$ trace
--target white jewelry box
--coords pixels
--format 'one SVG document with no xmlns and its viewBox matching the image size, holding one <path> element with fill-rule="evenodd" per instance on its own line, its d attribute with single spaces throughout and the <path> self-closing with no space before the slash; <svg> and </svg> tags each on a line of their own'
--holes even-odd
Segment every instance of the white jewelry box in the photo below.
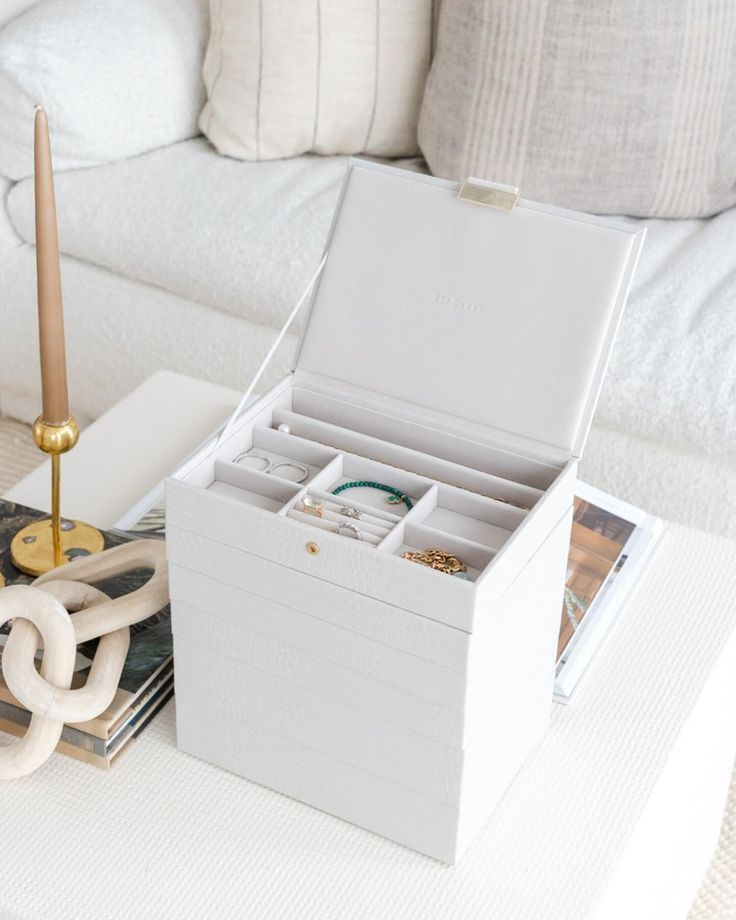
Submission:
<svg viewBox="0 0 736 920">
<path fill-rule="evenodd" d="M 214 445 L 209 442 L 166 483 L 167 529 L 175 648 L 178 744 L 182 749 L 450 864 L 460 857 L 547 726 L 549 716 L 576 472 L 644 233 L 629 225 L 522 200 L 509 212 L 478 204 L 508 197 L 505 189 L 475 179 L 463 197 L 456 184 L 363 161 L 351 160 L 292 375 L 247 407 Z M 452 553 L 468 566 L 465 579 L 402 558 L 402 553 L 432 548 Z M 269 461 L 296 463 L 265 472 L 232 460 L 250 448 Z M 391 485 L 410 500 L 389 505 L 386 492 L 367 486 L 331 493 L 352 480 Z M 300 511 L 306 494 L 325 503 L 325 518 Z M 360 518 L 340 516 L 342 505 L 359 509 Z"/>
</svg>

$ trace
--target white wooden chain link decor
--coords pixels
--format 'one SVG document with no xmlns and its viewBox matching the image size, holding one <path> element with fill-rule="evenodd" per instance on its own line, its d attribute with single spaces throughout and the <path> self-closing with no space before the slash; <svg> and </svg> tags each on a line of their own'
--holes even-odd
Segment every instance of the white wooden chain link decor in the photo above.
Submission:
<svg viewBox="0 0 736 920">
<path fill-rule="evenodd" d="M 29 585 L 11 585 L 0 590 L 0 625 L 13 620 L 2 657 L 2 671 L 8 688 L 31 713 L 30 723 L 24 737 L 0 749 L 0 780 L 16 779 L 33 772 L 44 763 L 55 749 L 65 723 L 83 722 L 97 717 L 110 705 L 117 689 L 129 646 L 129 627 L 158 612 L 168 602 L 168 577 L 164 541 L 139 540 L 73 561 L 48 572 Z M 113 599 L 90 585 L 140 568 L 153 570 L 153 574 L 143 586 L 127 595 Z M 69 689 L 73 673 L 77 644 L 100 637 L 86 684 L 78 689 Z M 40 645 L 44 649 L 40 672 L 36 670 L 34 658 Z"/>
</svg>

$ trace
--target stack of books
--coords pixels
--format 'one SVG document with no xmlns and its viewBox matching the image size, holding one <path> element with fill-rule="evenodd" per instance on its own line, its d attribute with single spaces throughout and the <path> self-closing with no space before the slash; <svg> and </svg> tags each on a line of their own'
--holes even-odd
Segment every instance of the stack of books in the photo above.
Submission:
<svg viewBox="0 0 736 920">
<path fill-rule="evenodd" d="M 569 702 L 585 677 L 590 671 L 595 658 L 621 617 L 627 600 L 651 558 L 663 530 L 662 521 L 634 506 L 579 481 L 577 485 L 566 581 L 563 599 L 556 672 L 555 697 L 559 702 Z"/>
<path fill-rule="evenodd" d="M 131 629 L 130 646 L 117 692 L 110 706 L 97 718 L 84 723 L 65 725 L 57 750 L 61 753 L 108 770 L 132 744 L 155 715 L 173 695 L 173 644 L 168 606 Z M 12 537 L 19 529 L 32 521 L 46 517 L 43 513 L 0 499 L 0 570 L 8 584 L 29 583 L 34 579 L 19 572 L 11 563 L 9 548 Z M 23 734 L 30 719 L 30 713 L 12 696 L 0 674 L 0 730 L 18 736 Z M 147 580 L 150 573 L 138 571 L 101 582 L 97 586 L 112 598 L 135 590 Z M 85 683 L 97 643 L 95 639 L 79 646 L 72 686 L 77 687 Z M 118 545 L 131 538 L 117 532 L 104 532 L 106 548 Z M 0 659 L 8 629 L 7 625 L 0 629 Z"/>
</svg>

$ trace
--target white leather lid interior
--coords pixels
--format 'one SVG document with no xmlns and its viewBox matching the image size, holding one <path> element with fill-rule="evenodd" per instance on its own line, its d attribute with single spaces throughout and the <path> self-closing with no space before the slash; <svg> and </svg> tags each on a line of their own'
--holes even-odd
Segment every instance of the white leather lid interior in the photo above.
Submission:
<svg viewBox="0 0 736 920">
<path fill-rule="evenodd" d="M 329 257 L 315 292 L 296 364 L 297 370 L 341 381 L 348 385 L 551 446 L 568 454 L 581 454 L 644 232 L 633 226 L 521 200 L 512 212 L 503 212 L 457 199 L 457 184 L 374 164 L 352 161 L 328 243 Z"/>
</svg>

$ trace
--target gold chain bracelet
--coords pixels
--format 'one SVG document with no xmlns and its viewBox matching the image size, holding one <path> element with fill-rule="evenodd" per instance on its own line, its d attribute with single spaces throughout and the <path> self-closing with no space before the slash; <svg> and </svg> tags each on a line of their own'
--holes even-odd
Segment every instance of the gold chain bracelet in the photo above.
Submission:
<svg viewBox="0 0 736 920">
<path fill-rule="evenodd" d="M 421 564 L 441 572 L 451 575 L 456 575 L 467 572 L 465 564 L 453 554 L 436 548 L 432 548 L 422 551 L 407 551 L 402 554 L 403 559 Z"/>
</svg>

